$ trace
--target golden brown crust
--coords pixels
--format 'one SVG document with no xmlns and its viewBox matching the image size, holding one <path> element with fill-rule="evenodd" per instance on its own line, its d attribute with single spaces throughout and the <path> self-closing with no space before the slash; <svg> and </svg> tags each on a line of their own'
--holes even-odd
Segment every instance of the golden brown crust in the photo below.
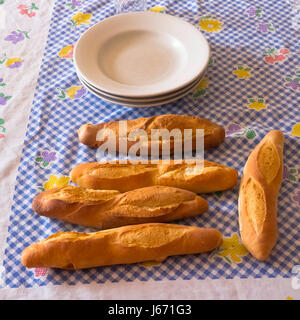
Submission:
<svg viewBox="0 0 300 320">
<path fill-rule="evenodd" d="M 204 168 L 202 174 L 195 170 L 195 164 L 184 163 L 176 165 L 172 159 L 169 165 L 162 161 L 157 164 L 112 164 L 108 163 L 104 164 L 100 163 L 85 163 L 78 165 L 72 169 L 70 176 L 72 181 L 82 187 L 94 189 L 117 189 L 121 192 L 125 192 L 131 190 L 148 186 L 159 185 L 181 188 L 197 193 L 205 193 L 225 190 L 234 187 L 237 181 L 238 176 L 238 172 L 234 169 L 212 162 L 204 161 Z"/>
<path fill-rule="evenodd" d="M 109 190 L 90 190 L 79 187 L 71 186 L 66 186 L 48 190 L 39 194 L 34 198 L 32 206 L 34 211 L 40 215 L 63 220 L 68 222 L 101 229 L 113 228 L 125 225 L 153 222 L 166 222 L 185 218 L 201 214 L 208 210 L 208 204 L 206 200 L 198 196 L 192 192 L 176 188 L 161 186 L 154 186 L 137 189 L 121 194 L 117 191 Z"/>
<path fill-rule="evenodd" d="M 273 247 L 274 247 L 277 241 L 277 199 L 282 179 L 283 169 L 283 151 L 284 137 L 282 133 L 276 129 L 267 134 L 255 148 L 250 155 L 245 166 L 239 193 L 239 217 L 241 237 L 244 244 L 253 256 L 260 260 L 267 260 Z"/>
<path fill-rule="evenodd" d="M 166 114 L 166 115 L 155 116 L 146 118 L 140 118 L 131 120 L 127 120 L 127 136 L 130 131 L 137 129 L 142 129 L 146 131 L 149 140 L 148 149 L 149 154 L 151 154 L 150 144 L 151 130 L 154 129 L 166 129 L 170 131 L 174 129 L 179 129 L 183 137 L 184 129 L 192 129 L 193 145 L 193 150 L 195 150 L 196 144 L 196 129 L 204 129 L 204 147 L 205 149 L 218 146 L 225 138 L 225 130 L 220 126 L 213 123 L 208 120 L 193 116 L 183 115 Z M 113 121 L 96 124 L 97 125 L 89 124 L 85 124 L 80 127 L 78 131 L 79 141 L 84 144 L 90 147 L 98 147 L 104 143 L 103 141 L 97 141 L 96 137 L 99 130 L 104 129 L 109 129 L 116 133 L 117 141 L 117 152 L 119 149 L 118 143 L 119 135 L 119 121 Z M 127 141 L 127 151 L 136 142 Z M 174 144 L 171 143 L 171 153 L 174 153 Z"/>
<path fill-rule="evenodd" d="M 134 263 L 153 260 L 158 261 L 165 260 L 168 256 L 188 254 L 195 254 L 213 250 L 221 244 L 222 240 L 222 235 L 217 229 L 208 229 L 191 226 L 176 225 L 170 224 L 150 223 L 123 227 L 101 231 L 94 233 L 88 233 L 66 232 L 55 234 L 46 239 L 27 247 L 22 253 L 22 264 L 28 268 L 37 267 L 49 267 L 67 269 L 78 269 L 109 265 Z"/>
</svg>

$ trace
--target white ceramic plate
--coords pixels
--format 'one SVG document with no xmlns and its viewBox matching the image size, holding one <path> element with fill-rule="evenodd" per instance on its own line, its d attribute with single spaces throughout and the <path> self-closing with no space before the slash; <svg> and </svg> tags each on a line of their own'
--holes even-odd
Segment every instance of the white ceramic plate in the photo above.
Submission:
<svg viewBox="0 0 300 320">
<path fill-rule="evenodd" d="M 129 102 L 127 101 L 133 102 L 150 103 L 164 100 L 179 96 L 182 93 L 186 92 L 192 88 L 193 88 L 200 82 L 204 75 L 203 73 L 199 78 L 198 78 L 190 84 L 178 90 L 165 95 L 154 96 L 150 98 L 142 98 L 138 97 L 138 98 L 133 97 L 133 98 L 114 95 L 108 94 L 105 92 L 95 87 L 87 81 L 79 74 L 77 74 L 77 75 L 81 82 L 85 84 L 95 91 L 108 99 L 117 99 L 120 101 Z"/>
<path fill-rule="evenodd" d="M 74 61 L 76 69 L 88 83 L 109 94 L 130 97 L 148 97 L 166 94 L 184 87 L 197 79 L 206 68 L 208 64 L 210 53 L 209 45 L 206 39 L 198 29 L 189 23 L 179 18 L 169 15 L 150 12 L 135 12 L 113 16 L 96 24 L 81 36 L 74 49 Z"/>
<path fill-rule="evenodd" d="M 193 90 L 199 83 L 201 79 L 192 86 L 188 86 L 188 88 L 183 92 L 182 92 L 175 96 L 171 97 L 168 96 L 160 100 L 152 101 L 146 101 L 144 102 L 128 100 L 121 100 L 117 98 L 112 98 L 102 94 L 98 91 L 97 91 L 92 87 L 86 81 L 81 78 L 79 78 L 84 87 L 90 92 L 100 98 L 106 101 L 115 103 L 123 106 L 136 107 L 144 107 L 161 106 L 161 105 L 175 101 L 183 97 Z"/>
</svg>

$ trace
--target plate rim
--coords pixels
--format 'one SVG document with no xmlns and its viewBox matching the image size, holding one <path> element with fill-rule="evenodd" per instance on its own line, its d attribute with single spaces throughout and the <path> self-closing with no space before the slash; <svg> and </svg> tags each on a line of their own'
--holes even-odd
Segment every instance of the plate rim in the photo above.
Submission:
<svg viewBox="0 0 300 320">
<path fill-rule="evenodd" d="M 196 84 L 177 96 L 170 99 L 162 100 L 162 102 L 146 103 L 147 102 L 141 103 L 131 103 L 130 101 L 126 102 L 120 101 L 122 102 L 117 101 L 118 99 L 115 99 L 116 101 L 113 101 L 114 99 L 110 100 L 111 99 L 102 96 L 101 93 L 94 92 L 94 90 L 92 89 L 80 79 L 80 81 L 85 88 L 94 95 L 95 95 L 99 98 L 104 100 L 108 102 L 117 104 L 121 106 L 138 107 L 154 107 L 161 106 L 168 103 L 176 101 L 184 97 L 185 96 L 195 88 L 202 79 L 202 77 Z"/>
<path fill-rule="evenodd" d="M 168 94 L 156 96 L 142 97 L 131 97 L 115 95 L 110 94 L 94 86 L 86 79 L 79 73 L 77 73 L 77 78 L 78 76 L 79 80 L 85 82 L 90 86 L 97 92 L 105 96 L 112 97 L 113 99 L 115 98 L 119 100 L 125 100 L 129 101 L 130 100 L 138 102 L 145 102 L 142 100 L 154 101 L 158 100 L 162 100 L 163 98 L 172 97 L 179 94 L 187 89 L 199 84 L 201 80 L 205 77 L 206 73 L 206 69 L 202 74 L 192 82 L 186 86 L 178 90 L 174 91 L 173 91 Z"/>
</svg>

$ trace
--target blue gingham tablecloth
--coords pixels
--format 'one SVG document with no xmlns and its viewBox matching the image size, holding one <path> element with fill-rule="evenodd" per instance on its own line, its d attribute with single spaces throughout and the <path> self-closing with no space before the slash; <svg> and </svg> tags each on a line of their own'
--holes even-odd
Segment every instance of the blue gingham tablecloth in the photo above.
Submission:
<svg viewBox="0 0 300 320">
<path fill-rule="evenodd" d="M 209 279 L 291 278 L 293 267 L 299 263 L 300 188 L 299 183 L 300 130 L 299 93 L 299 34 L 294 20 L 295 10 L 293 1 L 233 1 L 229 0 L 197 1 L 160 1 L 148 3 L 148 8 L 160 14 L 171 14 L 186 20 L 199 28 L 206 36 L 211 46 L 212 56 L 206 77 L 194 91 L 178 101 L 158 107 L 146 108 L 130 108 L 103 101 L 85 90 L 76 75 L 72 60 L 73 48 L 80 35 L 92 25 L 116 13 L 112 1 L 57 1 L 54 6 L 49 33 L 27 129 L 22 156 L 17 175 L 4 258 L 3 283 L 10 288 L 66 284 L 70 285 L 115 282 Z M 32 211 L 31 204 L 33 197 L 42 190 L 69 183 L 68 175 L 71 169 L 79 163 L 96 161 L 96 151 L 78 143 L 76 131 L 81 124 L 153 116 L 167 113 L 192 115 L 206 118 L 226 127 L 226 140 L 217 148 L 205 152 L 205 158 L 237 169 L 240 177 L 246 160 L 250 152 L 266 133 L 273 129 L 279 129 L 285 134 L 284 167 L 285 172 L 278 203 L 278 219 L 279 239 L 268 262 L 259 262 L 246 252 L 239 240 L 237 203 L 238 197 L 238 185 L 229 191 L 203 195 L 209 201 L 210 209 L 203 215 L 178 222 L 182 224 L 216 228 L 224 234 L 225 241 L 220 250 L 206 254 L 171 257 L 159 264 L 137 264 L 102 267 L 76 271 L 49 269 L 27 269 L 19 262 L 23 248 L 56 232 L 67 231 L 81 231 L 90 232 L 95 230 L 39 216 Z"/>
</svg>

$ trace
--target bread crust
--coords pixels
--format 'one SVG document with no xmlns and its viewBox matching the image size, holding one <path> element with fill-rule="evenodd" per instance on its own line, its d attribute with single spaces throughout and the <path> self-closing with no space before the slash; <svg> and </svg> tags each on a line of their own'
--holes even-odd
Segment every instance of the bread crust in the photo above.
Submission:
<svg viewBox="0 0 300 320">
<path fill-rule="evenodd" d="M 146 131 L 148 138 L 148 154 L 151 154 L 151 129 L 166 129 L 170 131 L 174 129 L 179 129 L 183 137 L 184 133 L 184 129 L 192 129 L 193 151 L 196 147 L 196 129 L 204 129 L 204 147 L 205 149 L 218 146 L 225 138 L 225 132 L 224 128 L 206 119 L 193 116 L 184 115 L 166 114 L 167 115 L 153 116 L 154 117 L 141 118 L 130 120 L 126 120 L 127 126 L 127 136 L 131 130 L 142 129 Z M 97 134 L 100 129 L 111 129 L 116 135 L 117 141 L 116 151 L 119 152 L 119 125 L 120 121 L 112 121 L 96 124 L 90 124 L 90 123 L 82 125 L 78 130 L 79 141 L 89 147 L 96 148 L 102 145 L 105 141 L 97 141 Z M 127 152 L 136 142 L 127 140 Z M 174 144 L 171 140 L 170 149 L 172 155 L 174 151 Z"/>
<path fill-rule="evenodd" d="M 279 130 L 273 130 L 266 135 L 251 153 L 245 165 L 244 171 L 240 186 L 239 195 L 239 221 L 241 237 L 243 243 L 252 255 L 259 260 L 267 260 L 271 252 L 277 241 L 278 236 L 277 227 L 277 200 L 282 180 L 283 170 L 283 154 L 284 136 Z"/>
<path fill-rule="evenodd" d="M 195 164 L 191 164 L 184 162 L 177 165 L 172 159 L 169 164 L 162 160 L 157 164 L 120 164 L 118 163 L 114 164 L 108 163 L 104 164 L 96 162 L 79 164 L 72 169 L 70 176 L 72 181 L 82 187 L 94 189 L 118 190 L 124 192 L 148 186 L 161 185 L 179 188 L 191 191 L 197 193 L 206 193 L 230 189 L 236 185 L 238 177 L 238 172 L 234 169 L 215 163 L 208 161 L 204 161 L 204 168 L 202 173 L 195 171 Z"/>
<path fill-rule="evenodd" d="M 107 265 L 126 264 L 147 261 L 164 261 L 168 256 L 190 254 L 196 254 L 213 250 L 221 244 L 222 240 L 222 235 L 217 229 L 208 229 L 191 226 L 187 226 L 171 224 L 151 223 L 128 226 L 91 233 L 65 232 L 55 234 L 46 239 L 39 242 L 35 243 L 23 250 L 21 260 L 23 265 L 28 268 L 39 267 L 46 267 L 68 269 L 80 269 Z"/>
<path fill-rule="evenodd" d="M 89 190 L 71 185 L 48 190 L 39 194 L 34 198 L 32 206 L 34 211 L 40 215 L 58 219 L 71 223 L 102 229 L 113 228 L 126 225 L 154 222 L 166 222 L 190 217 L 201 214 L 208 210 L 208 203 L 206 200 L 192 192 L 176 188 L 161 186 L 154 186 L 137 189 L 121 194 L 117 191 L 109 190 Z M 97 198 L 97 191 L 99 194 Z"/>
</svg>

